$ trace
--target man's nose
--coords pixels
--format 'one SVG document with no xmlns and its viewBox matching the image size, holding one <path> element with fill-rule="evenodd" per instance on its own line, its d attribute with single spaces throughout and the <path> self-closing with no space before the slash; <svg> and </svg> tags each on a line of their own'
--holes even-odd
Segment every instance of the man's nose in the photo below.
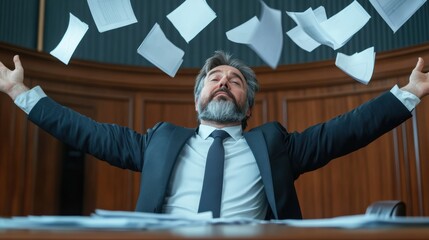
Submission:
<svg viewBox="0 0 429 240">
<path fill-rule="evenodd" d="M 225 76 L 221 78 L 219 82 L 219 86 L 220 88 L 225 87 L 229 89 L 229 82 L 227 77 Z"/>
</svg>

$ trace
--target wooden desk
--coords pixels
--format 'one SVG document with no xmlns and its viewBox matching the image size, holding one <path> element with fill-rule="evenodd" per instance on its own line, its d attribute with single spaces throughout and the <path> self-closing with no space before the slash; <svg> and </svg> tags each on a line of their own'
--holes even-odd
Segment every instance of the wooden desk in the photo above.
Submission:
<svg viewBox="0 0 429 240">
<path fill-rule="evenodd" d="M 182 239 L 186 238 L 203 239 L 305 239 L 405 239 L 409 240 L 414 239 L 429 239 L 429 228 L 421 227 L 391 228 L 347 229 L 321 228 L 297 228 L 280 225 L 268 224 L 270 225 L 225 225 L 209 226 L 185 227 L 165 230 L 119 231 L 67 230 L 0 230 L 0 239 L 21 239 L 48 240 L 52 239 L 65 240 L 106 240 L 119 239 L 123 240 L 136 239 Z"/>
</svg>

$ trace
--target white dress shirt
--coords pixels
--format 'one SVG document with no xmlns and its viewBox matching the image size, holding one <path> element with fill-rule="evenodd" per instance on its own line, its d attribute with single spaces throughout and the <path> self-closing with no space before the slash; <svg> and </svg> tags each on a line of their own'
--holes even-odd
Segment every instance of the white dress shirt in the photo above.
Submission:
<svg viewBox="0 0 429 240">
<path fill-rule="evenodd" d="M 256 160 L 242 134 L 242 128 L 240 124 L 239 126 L 221 128 L 228 132 L 231 137 L 226 138 L 223 142 L 225 153 L 224 175 L 220 217 L 247 217 L 255 219 L 264 219 L 266 214 L 268 204 L 265 195 L 264 187 Z M 175 166 L 166 195 L 163 211 L 167 213 L 180 214 L 197 214 L 204 176 L 206 159 L 208 151 L 214 139 L 208 136 L 217 128 L 205 125 L 200 125 L 197 133 L 188 140 L 181 152 Z"/>
</svg>

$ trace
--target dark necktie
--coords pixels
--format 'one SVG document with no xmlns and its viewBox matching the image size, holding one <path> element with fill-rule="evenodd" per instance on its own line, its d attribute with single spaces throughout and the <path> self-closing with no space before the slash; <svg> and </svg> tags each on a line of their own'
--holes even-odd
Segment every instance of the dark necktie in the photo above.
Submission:
<svg viewBox="0 0 429 240">
<path fill-rule="evenodd" d="M 229 136 L 227 132 L 223 130 L 214 130 L 210 136 L 214 138 L 214 140 L 208 152 L 206 164 L 203 184 L 201 196 L 199 206 L 198 212 L 212 211 L 214 218 L 220 218 L 220 212 L 222 192 L 223 179 L 224 165 L 224 157 L 225 157 L 223 144 L 223 140 Z"/>
</svg>

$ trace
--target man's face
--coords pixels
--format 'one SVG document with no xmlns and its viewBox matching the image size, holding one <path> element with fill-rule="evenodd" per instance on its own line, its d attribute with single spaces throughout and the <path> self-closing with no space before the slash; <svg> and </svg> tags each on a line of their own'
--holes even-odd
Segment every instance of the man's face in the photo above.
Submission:
<svg viewBox="0 0 429 240">
<path fill-rule="evenodd" d="M 247 89 L 248 87 L 245 79 L 239 70 L 233 67 L 225 65 L 221 65 L 212 69 L 207 75 L 204 80 L 204 84 L 199 97 L 196 101 L 196 109 L 199 115 L 199 119 L 224 123 L 241 122 L 246 116 L 249 117 L 251 112 L 247 104 Z"/>
</svg>

